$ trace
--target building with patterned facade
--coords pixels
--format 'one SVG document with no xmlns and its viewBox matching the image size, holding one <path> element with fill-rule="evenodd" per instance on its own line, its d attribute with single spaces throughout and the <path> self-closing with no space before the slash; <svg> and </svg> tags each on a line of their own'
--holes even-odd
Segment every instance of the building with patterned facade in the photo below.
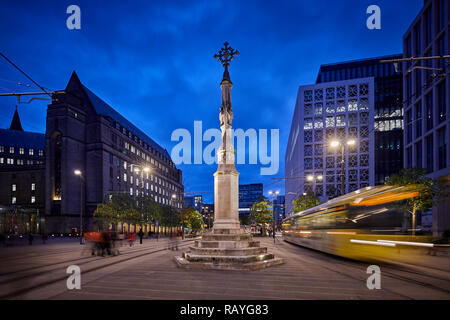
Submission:
<svg viewBox="0 0 450 320">
<path fill-rule="evenodd" d="M 320 197 L 322 201 L 340 194 L 342 172 L 341 168 L 342 162 L 341 149 L 331 147 L 331 141 L 340 141 L 345 147 L 344 157 L 345 163 L 345 194 L 361 188 L 370 186 L 375 184 L 374 155 L 374 77 L 348 80 L 334 81 L 303 86 L 299 88 L 285 156 L 285 185 L 286 211 L 287 215 L 291 214 L 293 208 L 292 201 L 305 192 L 314 192 Z M 351 146 L 345 145 L 348 140 L 356 140 L 355 144 Z M 307 181 L 306 176 L 314 176 L 313 181 Z"/>
<path fill-rule="evenodd" d="M 143 194 L 152 196 L 159 205 L 172 206 L 177 209 L 182 209 L 184 189 L 182 182 L 182 173 L 172 162 L 168 152 L 83 85 L 74 71 L 64 93 L 53 94 L 53 103 L 49 105 L 47 110 L 45 162 L 45 181 L 46 193 L 45 206 L 46 226 L 49 232 L 56 230 L 69 230 L 80 225 L 80 209 L 84 214 L 83 222 L 85 230 L 90 230 L 93 226 L 92 215 L 98 204 L 102 202 L 108 193 L 115 192 L 128 194 L 135 198 Z M 74 174 L 75 169 L 81 171 L 80 177 Z M 149 172 L 142 171 L 145 167 L 150 168 Z M 137 173 L 134 169 L 141 169 Z"/>
<path fill-rule="evenodd" d="M 404 167 L 409 168 L 425 168 L 431 178 L 442 178 L 450 182 L 450 80 L 449 76 L 450 68 L 450 59 L 432 59 L 415 63 L 409 62 L 403 62 L 404 100 L 404 120 L 405 126 L 404 147 Z M 403 37 L 403 58 L 418 57 L 444 56 L 450 54 L 450 2 L 446 0 L 426 0 L 423 7 L 406 32 Z M 450 200 L 446 199 L 434 206 L 432 212 L 432 229 L 434 235 L 440 235 L 445 231 L 450 231 Z M 422 224 L 419 219 L 418 225 Z"/>
<path fill-rule="evenodd" d="M 380 63 L 381 60 L 398 59 L 403 56 L 400 54 L 386 56 L 321 65 L 317 78 L 316 83 L 323 83 L 333 81 L 345 80 L 369 77 L 374 77 L 374 127 L 375 133 L 374 137 L 375 141 L 375 184 L 384 184 L 385 179 L 393 174 L 397 174 L 403 167 L 403 96 L 402 73 L 395 70 L 393 64 Z"/>
</svg>

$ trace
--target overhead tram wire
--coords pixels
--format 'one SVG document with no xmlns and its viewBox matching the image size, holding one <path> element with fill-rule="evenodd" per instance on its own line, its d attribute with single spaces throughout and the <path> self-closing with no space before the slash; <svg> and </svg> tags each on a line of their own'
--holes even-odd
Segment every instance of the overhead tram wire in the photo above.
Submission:
<svg viewBox="0 0 450 320">
<path fill-rule="evenodd" d="M 16 84 L 17 85 L 28 87 L 32 87 L 31 86 L 30 84 L 22 83 L 18 81 L 16 81 L 0 78 L 0 81 L 3 81 Z"/>
<path fill-rule="evenodd" d="M 20 68 L 15 64 L 7 57 L 2 53 L 0 51 L 0 55 L 8 62 L 24 75 L 38 87 L 48 95 L 52 98 L 52 95 L 48 92 L 41 86 L 35 81 L 26 73 Z"/>
</svg>

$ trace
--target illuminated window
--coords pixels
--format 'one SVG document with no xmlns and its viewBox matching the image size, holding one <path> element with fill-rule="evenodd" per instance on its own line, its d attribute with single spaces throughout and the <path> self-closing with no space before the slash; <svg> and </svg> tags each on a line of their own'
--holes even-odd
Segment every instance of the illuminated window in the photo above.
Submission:
<svg viewBox="0 0 450 320">
<path fill-rule="evenodd" d="M 336 126 L 341 127 L 346 125 L 345 115 L 340 115 L 336 116 Z"/>
<path fill-rule="evenodd" d="M 23 155 L 24 153 L 24 148 L 19 148 L 19 154 Z"/>
<path fill-rule="evenodd" d="M 11 202 L 12 204 L 16 204 L 16 197 L 12 197 Z"/>
<path fill-rule="evenodd" d="M 43 156 L 43 151 L 41 148 L 38 152 L 39 157 L 40 156 Z"/>
<path fill-rule="evenodd" d="M 304 130 L 312 129 L 313 127 L 313 123 L 311 118 L 306 118 L 304 122 Z"/>
<path fill-rule="evenodd" d="M 3 153 L 4 151 L 4 146 L 0 146 L 0 153 Z"/>
<path fill-rule="evenodd" d="M 315 118 L 314 121 L 314 128 L 323 128 L 323 119 L 321 118 Z"/>
<path fill-rule="evenodd" d="M 12 190 L 13 192 L 17 190 L 16 184 L 12 184 Z"/>
<path fill-rule="evenodd" d="M 358 109 L 357 100 L 355 99 L 350 99 L 352 100 L 348 100 L 348 110 L 351 111 L 357 111 Z"/>
<path fill-rule="evenodd" d="M 31 149 L 30 147 L 29 151 L 29 155 L 34 155 L 34 149 Z"/>
<path fill-rule="evenodd" d="M 36 199 L 35 196 L 31 196 L 31 203 L 35 203 Z"/>
<path fill-rule="evenodd" d="M 343 101 L 338 101 L 337 104 L 336 112 L 344 112 L 346 111 L 345 102 Z"/>
<path fill-rule="evenodd" d="M 321 115 L 322 113 L 323 108 L 323 104 L 321 103 L 316 103 L 315 106 L 315 114 L 317 115 Z"/>
<path fill-rule="evenodd" d="M 14 147 L 10 147 L 9 152 L 9 153 L 14 154 L 15 150 L 14 151 Z"/>
</svg>

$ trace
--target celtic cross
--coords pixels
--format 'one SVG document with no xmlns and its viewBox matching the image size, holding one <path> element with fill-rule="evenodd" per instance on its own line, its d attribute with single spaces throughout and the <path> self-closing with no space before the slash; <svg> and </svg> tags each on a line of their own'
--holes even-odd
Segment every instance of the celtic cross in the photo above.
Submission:
<svg viewBox="0 0 450 320">
<path fill-rule="evenodd" d="M 235 55 L 236 57 L 239 53 L 240 52 L 230 47 L 228 42 L 224 42 L 224 48 L 220 49 L 219 53 L 214 55 L 214 58 L 218 59 L 223 65 L 223 66 L 227 70 L 229 66 L 231 61 L 232 61 Z"/>
</svg>

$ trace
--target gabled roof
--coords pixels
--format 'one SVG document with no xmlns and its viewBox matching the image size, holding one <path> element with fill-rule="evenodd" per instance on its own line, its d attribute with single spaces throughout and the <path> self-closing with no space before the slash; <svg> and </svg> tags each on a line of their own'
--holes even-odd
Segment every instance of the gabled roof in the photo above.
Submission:
<svg viewBox="0 0 450 320">
<path fill-rule="evenodd" d="M 110 118 L 116 121 L 140 138 L 144 142 L 159 152 L 170 160 L 170 156 L 166 149 L 163 148 L 139 129 L 100 98 L 85 86 L 81 82 L 78 77 L 75 71 L 74 71 L 69 82 L 69 85 L 72 80 L 78 81 L 84 91 L 96 113 L 105 117 Z"/>
</svg>

